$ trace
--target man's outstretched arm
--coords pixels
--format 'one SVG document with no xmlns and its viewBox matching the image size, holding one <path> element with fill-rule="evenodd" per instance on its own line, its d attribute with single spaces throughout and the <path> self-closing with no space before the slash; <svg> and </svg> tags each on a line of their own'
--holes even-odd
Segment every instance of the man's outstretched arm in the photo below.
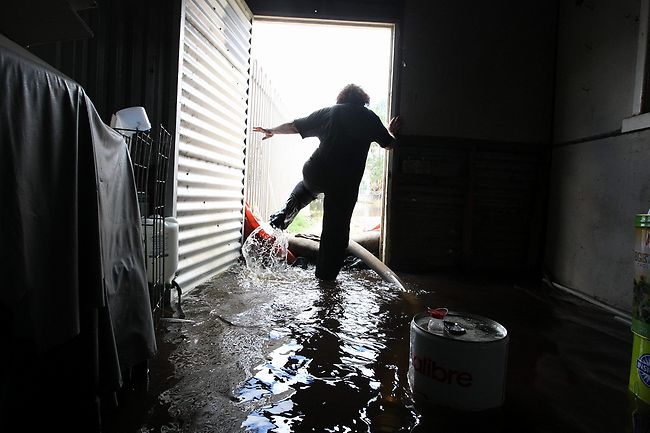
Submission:
<svg viewBox="0 0 650 433">
<path fill-rule="evenodd" d="M 266 135 L 261 139 L 264 140 L 272 137 L 276 134 L 293 134 L 298 133 L 298 131 L 294 123 L 295 122 L 288 122 L 272 128 L 253 127 L 253 132 L 261 132 Z"/>
</svg>

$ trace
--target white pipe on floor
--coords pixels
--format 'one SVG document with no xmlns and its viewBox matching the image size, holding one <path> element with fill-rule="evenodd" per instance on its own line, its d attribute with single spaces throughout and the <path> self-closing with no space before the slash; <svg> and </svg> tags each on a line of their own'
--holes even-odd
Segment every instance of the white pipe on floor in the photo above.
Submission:
<svg viewBox="0 0 650 433">
<path fill-rule="evenodd" d="M 350 239 L 348 246 L 348 252 L 357 257 L 381 276 L 384 281 L 390 282 L 396 284 L 401 290 L 406 290 L 403 284 L 399 278 L 395 273 L 376 257 L 366 249 L 354 240 Z"/>
<path fill-rule="evenodd" d="M 571 288 L 560 284 L 550 280 L 546 275 L 543 279 L 543 281 L 552 286 L 558 289 L 566 292 L 570 294 L 593 304 L 614 314 L 616 319 L 623 322 L 627 324 L 631 324 L 631 316 L 628 312 L 623 311 L 599 301 L 596 299 Z"/>
<path fill-rule="evenodd" d="M 350 254 L 355 256 L 361 260 L 370 268 L 379 274 L 383 280 L 395 284 L 403 291 L 407 291 L 404 285 L 396 274 L 367 249 L 358 242 L 350 238 L 347 251 Z M 289 237 L 289 250 L 293 252 L 296 256 L 304 256 L 317 257 L 320 241 L 318 235 L 295 235 Z"/>
</svg>

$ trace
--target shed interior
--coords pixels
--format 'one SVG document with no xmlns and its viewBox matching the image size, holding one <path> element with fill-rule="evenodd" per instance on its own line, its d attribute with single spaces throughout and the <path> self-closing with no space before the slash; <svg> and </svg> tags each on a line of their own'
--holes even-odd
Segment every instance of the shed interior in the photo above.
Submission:
<svg viewBox="0 0 650 433">
<path fill-rule="evenodd" d="M 152 125 L 163 125 L 177 141 L 184 133 L 180 112 L 186 20 L 192 5 L 229 11 L 234 6 L 254 16 L 366 22 L 387 22 L 396 24 L 393 111 L 403 119 L 398 146 L 391 152 L 385 263 L 395 272 L 425 289 L 439 288 L 458 309 L 468 304 L 488 315 L 492 289 L 506 319 L 532 341 L 576 348 L 560 336 L 589 334 L 590 344 L 609 346 L 616 351 L 597 359 L 579 358 L 590 373 L 587 378 L 562 377 L 564 386 L 608 391 L 602 395 L 584 395 L 585 404 L 565 401 L 562 411 L 574 403 L 576 416 L 585 420 L 606 405 L 619 431 L 650 432 L 650 422 L 636 420 L 625 398 L 639 402 L 627 393 L 633 337 L 630 327 L 634 312 L 635 251 L 648 247 L 636 241 L 635 215 L 650 213 L 650 106 L 646 101 L 649 0 L 591 0 L 528 2 L 455 2 L 407 0 L 178 0 L 174 1 L 78 0 L 6 0 L 0 19 L 0 33 L 83 88 L 100 119 L 107 125 L 118 108 L 144 106 Z M 31 371 L 41 363 L 65 364 L 67 345 L 58 345 L 45 354 L 15 355 L 2 370 L 4 379 L 27 358 Z M 183 167 L 166 173 L 171 188 L 166 192 L 167 216 L 186 213 L 180 189 Z M 614 431 L 611 424 L 574 423 L 558 416 L 558 425 L 524 431 Z M 13 328 L 15 309 L 6 301 L 0 301 L 9 335 L 8 352 L 25 350 Z M 167 361 L 156 358 L 125 373 L 125 382 L 150 373 Z M 215 276 L 185 264 L 193 290 Z M 541 335 L 537 325 L 547 322 L 544 314 L 552 314 L 555 336 Z M 535 293 L 524 301 L 517 293 L 499 290 L 524 285 Z M 533 408 L 525 405 L 505 414 L 521 422 Z M 526 365 L 510 364 L 518 378 L 527 377 L 524 368 L 540 368 L 547 364 Z M 557 299 L 568 298 L 572 307 L 556 315 Z M 243 233 L 243 200 L 234 218 L 242 223 L 232 230 Z M 460 283 L 440 279 L 442 275 L 458 281 L 472 280 L 471 289 L 457 289 Z M 157 333 L 160 356 L 169 356 L 162 336 Z M 15 231 L 17 222 L 2 223 L 2 231 Z M 177 150 L 171 165 L 177 167 L 184 150 Z M 3 401 L 10 401 L 11 387 L 3 389 Z M 520 345 L 513 362 L 526 358 Z M 546 395 L 549 400 L 560 398 L 558 390 Z M 55 387 L 64 379 L 47 377 Z M 576 321 L 590 331 L 573 329 Z M 249 124 L 240 130 L 244 142 Z M 485 304 L 467 300 L 478 296 Z M 507 386 L 516 388 L 514 375 Z M 15 194 L 4 186 L 1 194 Z M 43 377 L 33 378 L 35 389 Z M 16 370 L 28 377 L 28 368 Z M 11 136 L 4 133 L 2 147 Z M 453 298 L 464 292 L 468 298 Z"/>
</svg>

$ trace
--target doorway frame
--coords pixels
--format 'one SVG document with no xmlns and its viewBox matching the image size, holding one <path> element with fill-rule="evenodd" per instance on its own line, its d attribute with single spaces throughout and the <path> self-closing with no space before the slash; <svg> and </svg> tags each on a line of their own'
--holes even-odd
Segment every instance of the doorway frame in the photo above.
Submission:
<svg viewBox="0 0 650 433">
<path fill-rule="evenodd" d="M 291 17 L 267 15 L 253 15 L 252 22 L 252 38 L 254 38 L 254 27 L 256 21 L 260 21 L 316 25 L 325 25 L 378 28 L 388 28 L 391 32 L 389 68 L 389 81 L 387 99 L 387 122 L 398 114 L 398 96 L 401 56 L 398 49 L 400 38 L 400 23 L 392 20 L 382 21 L 368 21 L 337 19 Z M 379 259 L 385 263 L 390 262 L 390 222 L 392 210 L 391 206 L 392 184 L 395 159 L 393 155 L 394 150 L 386 150 L 384 161 L 382 201 L 381 205 L 379 247 Z M 245 184 L 247 184 L 249 173 L 245 174 Z M 249 116 L 251 111 L 249 102 Z"/>
</svg>

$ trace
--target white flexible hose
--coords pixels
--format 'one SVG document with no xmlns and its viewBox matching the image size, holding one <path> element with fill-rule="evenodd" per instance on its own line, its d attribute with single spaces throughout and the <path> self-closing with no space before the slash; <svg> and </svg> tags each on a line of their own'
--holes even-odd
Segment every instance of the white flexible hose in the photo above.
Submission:
<svg viewBox="0 0 650 433">
<path fill-rule="evenodd" d="M 397 275 L 380 260 L 354 240 L 350 239 L 348 246 L 348 252 L 362 260 L 367 265 L 381 276 L 383 280 L 396 284 L 401 290 L 406 290 L 403 284 Z"/>
<path fill-rule="evenodd" d="M 364 262 L 370 268 L 379 274 L 383 280 L 395 284 L 403 291 L 407 291 L 404 285 L 396 274 L 367 249 L 354 240 L 350 239 L 347 250 L 348 253 L 355 256 Z M 319 237 L 315 235 L 297 235 L 289 237 L 289 250 L 293 252 L 295 256 L 309 256 L 314 257 L 318 254 L 319 242 Z"/>
</svg>

